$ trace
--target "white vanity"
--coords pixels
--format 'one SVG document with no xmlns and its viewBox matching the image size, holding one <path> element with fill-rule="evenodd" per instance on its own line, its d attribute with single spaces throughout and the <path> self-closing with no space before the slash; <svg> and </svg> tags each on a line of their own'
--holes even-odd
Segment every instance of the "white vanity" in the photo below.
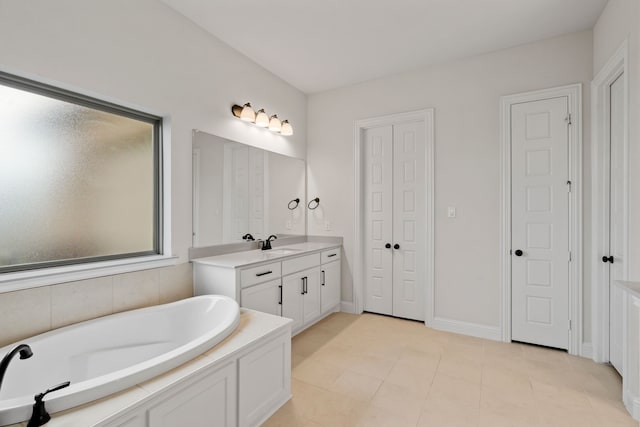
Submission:
<svg viewBox="0 0 640 427">
<path fill-rule="evenodd" d="M 292 333 L 296 334 L 332 312 L 339 311 L 341 291 L 341 247 L 340 243 L 306 242 L 264 251 L 259 249 L 201 258 L 193 259 L 194 283 L 194 295 L 219 294 L 235 298 L 241 306 L 251 309 L 293 319 Z"/>
<path fill-rule="evenodd" d="M 627 282 L 615 281 L 616 291 L 621 295 L 619 307 L 619 313 L 612 313 L 612 322 L 618 321 L 616 326 L 612 325 L 613 328 L 621 330 L 622 357 L 623 401 L 627 409 L 634 419 L 640 420 L 640 282 Z"/>
</svg>

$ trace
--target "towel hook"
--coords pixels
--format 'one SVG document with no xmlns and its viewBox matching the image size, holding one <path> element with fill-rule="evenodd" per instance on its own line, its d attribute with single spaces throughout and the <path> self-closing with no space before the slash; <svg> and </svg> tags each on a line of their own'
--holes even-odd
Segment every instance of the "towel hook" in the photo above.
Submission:
<svg viewBox="0 0 640 427">
<path fill-rule="evenodd" d="M 315 210 L 319 205 L 320 199 L 317 197 L 313 199 L 308 203 L 308 208 L 311 210 Z M 315 201 L 315 205 L 313 207 L 312 205 Z"/>
</svg>

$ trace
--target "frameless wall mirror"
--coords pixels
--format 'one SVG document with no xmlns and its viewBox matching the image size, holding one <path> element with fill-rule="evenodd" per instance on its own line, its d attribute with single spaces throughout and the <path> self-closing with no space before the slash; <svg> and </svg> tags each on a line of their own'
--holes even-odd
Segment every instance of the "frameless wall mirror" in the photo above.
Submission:
<svg viewBox="0 0 640 427">
<path fill-rule="evenodd" d="M 243 241 L 243 236 L 249 234 L 256 239 L 264 239 L 273 233 L 279 237 L 289 235 L 304 235 L 306 230 L 305 213 L 306 204 L 305 183 L 305 161 L 289 157 L 235 142 L 196 130 L 193 139 L 193 247 L 202 247 Z"/>
</svg>

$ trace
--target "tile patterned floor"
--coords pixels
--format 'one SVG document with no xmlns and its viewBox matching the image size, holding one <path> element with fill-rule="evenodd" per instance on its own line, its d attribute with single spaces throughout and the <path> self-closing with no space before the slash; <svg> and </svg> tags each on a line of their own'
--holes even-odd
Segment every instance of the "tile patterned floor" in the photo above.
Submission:
<svg viewBox="0 0 640 427">
<path fill-rule="evenodd" d="M 502 343 L 431 330 L 420 323 L 371 314 L 355 315 L 336 313 L 295 337 L 292 346 L 292 377 L 293 398 L 266 422 L 265 426 L 337 427 L 346 426 L 424 427 L 475 426 L 481 427 L 524 426 L 593 427 L 640 426 L 628 414 L 621 402 L 621 380 L 613 368 L 558 351 L 528 345 Z"/>
</svg>

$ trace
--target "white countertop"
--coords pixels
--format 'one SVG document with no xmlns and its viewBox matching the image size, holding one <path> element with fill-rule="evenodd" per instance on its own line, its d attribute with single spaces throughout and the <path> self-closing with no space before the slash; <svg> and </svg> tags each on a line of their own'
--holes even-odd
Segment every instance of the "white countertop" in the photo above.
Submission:
<svg viewBox="0 0 640 427">
<path fill-rule="evenodd" d="M 272 333 L 278 333 L 292 321 L 289 319 L 247 309 L 241 308 L 240 323 L 234 332 L 224 340 L 202 355 L 170 371 L 128 389 L 87 404 L 64 411 L 52 414 L 52 418 L 46 427 L 85 427 L 98 425 L 106 420 L 138 405 L 143 404 L 154 396 L 157 392 L 167 389 L 172 385 L 203 369 L 208 367 L 217 362 L 224 362 L 253 342 Z M 16 427 L 26 426 L 26 422 L 14 425 Z"/>
<path fill-rule="evenodd" d="M 226 254 L 202 258 L 193 259 L 192 262 L 227 268 L 238 268 L 292 257 L 302 256 L 311 253 L 341 247 L 340 243 L 311 242 L 295 244 L 280 247 L 275 247 L 271 250 L 262 251 L 261 249 Z M 286 254 L 281 251 L 286 249 Z"/>
</svg>

